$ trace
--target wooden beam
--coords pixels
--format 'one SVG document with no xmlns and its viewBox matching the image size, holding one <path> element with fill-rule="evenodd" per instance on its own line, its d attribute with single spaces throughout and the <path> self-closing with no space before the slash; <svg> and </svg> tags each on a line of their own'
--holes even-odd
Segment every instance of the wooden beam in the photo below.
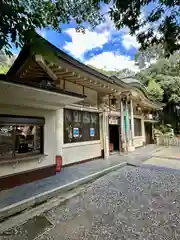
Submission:
<svg viewBox="0 0 180 240">
<path fill-rule="evenodd" d="M 85 85 L 89 84 L 88 81 L 84 80 L 76 80 L 75 78 L 75 81 L 71 80 L 68 81 L 70 81 L 77 84 L 87 84 Z"/>
<path fill-rule="evenodd" d="M 34 82 L 36 82 L 42 80 L 49 79 L 51 78 L 47 75 L 48 76 L 41 76 L 43 77 L 39 76 L 36 78 L 28 76 L 27 77 L 25 76 L 20 78 L 23 79 L 28 80 Z"/>
<path fill-rule="evenodd" d="M 64 77 L 62 78 L 68 81 L 76 81 L 82 79 L 84 78 L 82 78 L 77 76 L 71 77 L 70 77 L 66 76 L 68 77 Z"/>
<path fill-rule="evenodd" d="M 53 70 L 54 74 L 56 74 L 57 77 L 60 77 L 63 78 L 61 77 L 62 73 L 66 73 L 64 72 L 60 72 L 54 71 Z"/>
<path fill-rule="evenodd" d="M 28 70 L 28 72 L 46 72 L 40 67 L 30 67 Z"/>
<path fill-rule="evenodd" d="M 35 73 L 31 72 L 27 72 L 22 74 L 24 76 L 32 76 L 36 78 L 36 76 L 43 76 L 41 75 L 46 76 L 48 75 L 48 74 L 44 72 L 33 72 Z"/>
<path fill-rule="evenodd" d="M 21 67 L 17 70 L 16 75 L 19 75 L 21 79 L 21 75 L 25 72 L 28 67 L 29 69 L 29 67 L 32 63 L 32 59 L 28 58 L 29 59 L 26 59 L 24 63 L 23 62 L 23 66 L 22 64 Z"/>
<path fill-rule="evenodd" d="M 90 83 L 88 79 L 78 76 L 74 77 L 70 78 L 69 76 L 67 80 L 75 82 L 78 84 L 79 83 L 84 83 L 82 82 Z M 66 78 L 65 77 L 65 79 L 66 79 Z"/>
<path fill-rule="evenodd" d="M 53 72 L 56 73 L 54 72 L 59 73 L 68 73 L 69 72 L 67 68 L 65 69 L 62 68 L 57 66 L 52 66 L 54 67 L 50 67 Z"/>
<path fill-rule="evenodd" d="M 72 77 L 77 75 L 73 72 L 58 72 L 58 74 L 56 75 L 61 75 L 59 76 L 64 78 L 65 77 Z"/>
<path fill-rule="evenodd" d="M 48 74 L 50 78 L 52 78 L 54 81 L 58 79 L 57 78 L 56 74 L 54 74 L 54 73 L 46 64 L 42 56 L 40 55 L 35 55 L 35 59 L 36 61 L 43 70 Z"/>
</svg>

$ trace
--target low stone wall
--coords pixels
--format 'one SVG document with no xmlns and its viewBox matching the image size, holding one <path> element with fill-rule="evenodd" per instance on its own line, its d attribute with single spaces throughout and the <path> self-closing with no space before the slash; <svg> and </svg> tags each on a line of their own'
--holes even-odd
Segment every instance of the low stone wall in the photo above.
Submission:
<svg viewBox="0 0 180 240">
<path fill-rule="evenodd" d="M 180 146 L 180 138 L 178 137 L 172 137 L 164 136 L 160 136 L 156 138 L 156 143 L 157 145 L 172 146 Z"/>
</svg>

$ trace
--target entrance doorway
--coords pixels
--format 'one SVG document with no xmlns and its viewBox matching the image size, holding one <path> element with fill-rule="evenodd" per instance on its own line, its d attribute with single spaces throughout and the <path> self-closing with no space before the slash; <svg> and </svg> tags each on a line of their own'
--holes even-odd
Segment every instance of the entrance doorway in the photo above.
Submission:
<svg viewBox="0 0 180 240">
<path fill-rule="evenodd" d="M 119 126 L 117 125 L 109 125 L 109 150 L 111 153 L 118 152 L 119 152 L 120 148 L 119 150 Z"/>
<path fill-rule="evenodd" d="M 145 130 L 146 144 L 152 144 L 153 143 L 152 132 L 152 123 L 146 122 L 145 125 Z"/>
</svg>

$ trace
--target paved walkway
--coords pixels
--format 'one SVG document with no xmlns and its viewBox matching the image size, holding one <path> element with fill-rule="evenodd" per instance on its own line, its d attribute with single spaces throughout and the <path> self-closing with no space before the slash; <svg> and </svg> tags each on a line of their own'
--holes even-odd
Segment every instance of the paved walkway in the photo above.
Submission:
<svg viewBox="0 0 180 240">
<path fill-rule="evenodd" d="M 149 145 L 138 149 L 132 153 L 121 155 L 116 155 L 110 156 L 109 160 L 100 159 L 81 164 L 65 168 L 59 173 L 53 176 L 40 180 L 30 183 L 19 186 L 8 190 L 0 191 L 0 209 L 23 200 L 27 199 L 31 197 L 47 191 L 64 185 L 92 174 L 103 170 L 112 166 L 114 166 L 122 162 L 127 162 L 135 164 L 144 161 L 148 158 L 152 156 L 152 152 L 157 149 L 156 145 Z"/>
<path fill-rule="evenodd" d="M 146 161 L 143 162 L 143 165 L 146 166 L 150 165 L 158 167 L 162 167 L 169 168 L 173 169 L 180 170 L 180 147 L 176 146 L 169 146 L 171 147 L 166 147 L 157 152 L 153 154 L 153 156 Z"/>
</svg>

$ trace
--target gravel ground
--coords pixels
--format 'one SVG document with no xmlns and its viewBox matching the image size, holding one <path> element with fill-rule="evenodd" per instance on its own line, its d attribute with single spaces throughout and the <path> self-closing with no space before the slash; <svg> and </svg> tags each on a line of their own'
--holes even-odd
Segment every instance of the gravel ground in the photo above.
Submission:
<svg viewBox="0 0 180 240">
<path fill-rule="evenodd" d="M 117 171 L 107 175 L 94 183 L 87 190 L 77 197 L 70 200 L 64 206 L 53 209 L 46 214 L 47 218 L 54 224 L 53 228 L 38 239 L 43 240 L 51 239 L 56 240 L 105 240 L 109 239 L 114 240 L 133 240 L 137 239 L 142 240 L 180 240 L 180 173 L 171 171 L 167 171 L 160 169 L 153 169 L 129 167 L 125 167 Z"/>
<path fill-rule="evenodd" d="M 38 218 L 28 221 L 25 225 L 15 228 L 8 232 L 0 239 L 17 240 L 32 240 L 30 239 L 42 240 L 124 240 L 180 240 L 180 172 L 171 170 L 156 168 L 133 167 L 127 166 L 119 170 L 111 173 L 97 180 L 79 195 L 66 202 L 66 204 L 55 208 Z M 52 223 L 49 226 L 47 219 Z"/>
</svg>

